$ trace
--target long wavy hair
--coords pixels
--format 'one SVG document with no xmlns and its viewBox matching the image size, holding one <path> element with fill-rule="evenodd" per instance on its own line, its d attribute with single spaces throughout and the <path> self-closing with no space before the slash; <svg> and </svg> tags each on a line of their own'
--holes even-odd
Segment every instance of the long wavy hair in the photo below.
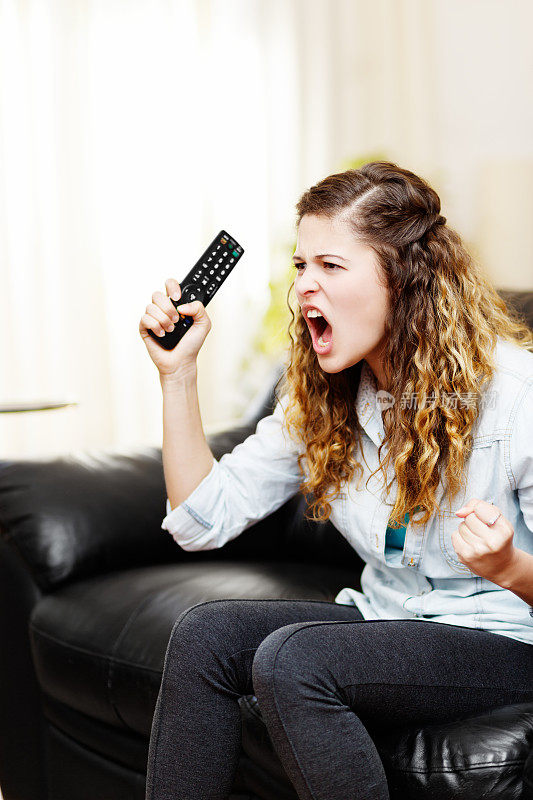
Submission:
<svg viewBox="0 0 533 800">
<path fill-rule="evenodd" d="M 378 450 L 379 465 L 366 482 L 381 469 L 386 483 L 388 466 L 392 461 L 398 486 L 389 524 L 401 526 L 406 513 L 423 512 L 413 523 L 424 526 L 438 507 L 435 493 L 441 479 L 450 502 L 464 484 L 464 468 L 471 450 L 474 424 L 480 412 L 483 386 L 491 379 L 496 368 L 494 347 L 498 336 L 533 352 L 533 333 L 507 305 L 464 246 L 458 233 L 445 223 L 438 194 L 423 178 L 390 162 L 377 161 L 327 177 L 306 191 L 296 205 L 296 227 L 305 214 L 345 220 L 357 240 L 373 249 L 377 257 L 378 273 L 389 291 L 389 311 L 385 323 L 385 345 L 382 357 L 387 389 L 394 387 L 394 396 L 417 397 L 416 405 L 396 402 L 383 411 L 384 438 Z M 298 461 L 303 478 L 299 489 L 308 496 L 306 518 L 324 522 L 332 514 L 330 501 L 338 495 L 343 483 L 359 473 L 358 489 L 365 471 L 356 456 L 364 456 L 355 402 L 361 371 L 361 362 L 332 375 L 324 372 L 319 365 L 306 322 L 297 303 L 296 316 L 289 300 L 294 281 L 286 298 L 292 317 L 288 330 L 291 342 L 286 365 L 275 389 L 277 401 L 286 394 L 285 423 L 289 432 L 306 445 Z M 444 398 L 448 393 L 475 399 L 455 407 Z M 380 455 L 387 444 L 389 450 L 383 463 Z"/>
</svg>

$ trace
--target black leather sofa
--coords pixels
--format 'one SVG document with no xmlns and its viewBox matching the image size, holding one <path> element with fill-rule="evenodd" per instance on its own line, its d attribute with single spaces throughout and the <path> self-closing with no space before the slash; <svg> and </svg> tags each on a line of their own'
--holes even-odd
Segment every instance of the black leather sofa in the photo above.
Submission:
<svg viewBox="0 0 533 800">
<path fill-rule="evenodd" d="M 361 560 L 331 524 L 304 521 L 305 498 L 297 496 L 219 551 L 184 552 L 161 527 L 166 497 L 160 450 L 151 448 L 136 452 L 84 452 L 72 457 L 0 462 L 0 784 L 5 800 L 143 800 L 150 727 L 169 633 L 177 616 L 190 605 L 212 598 L 315 598 L 332 600 L 342 586 L 358 587 Z M 490 713 L 441 725 L 388 731 L 375 739 L 387 771 L 391 797 L 412 800 L 533 798 L 533 704 L 500 708 Z M 273 751 L 254 696 L 242 697 L 243 752 L 231 800 L 293 800 L 296 796 Z M 217 459 L 254 431 L 258 420 L 272 411 L 274 380 L 263 398 L 258 398 L 237 428 L 207 437 Z M 501 293 L 533 326 L 533 293 Z"/>
</svg>

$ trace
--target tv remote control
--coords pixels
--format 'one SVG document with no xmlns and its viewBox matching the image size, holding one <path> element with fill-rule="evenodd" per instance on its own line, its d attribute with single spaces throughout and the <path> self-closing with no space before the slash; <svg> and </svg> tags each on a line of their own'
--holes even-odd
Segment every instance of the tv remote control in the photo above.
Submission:
<svg viewBox="0 0 533 800">
<path fill-rule="evenodd" d="M 180 284 L 181 292 L 181 298 L 177 301 L 170 298 L 175 307 L 198 300 L 206 307 L 235 266 L 245 250 L 226 231 L 221 230 Z M 174 348 L 193 323 L 193 317 L 180 314 L 180 318 L 171 332 L 166 331 L 163 337 L 158 336 L 149 328 L 148 333 L 165 349 L 170 350 Z"/>
</svg>

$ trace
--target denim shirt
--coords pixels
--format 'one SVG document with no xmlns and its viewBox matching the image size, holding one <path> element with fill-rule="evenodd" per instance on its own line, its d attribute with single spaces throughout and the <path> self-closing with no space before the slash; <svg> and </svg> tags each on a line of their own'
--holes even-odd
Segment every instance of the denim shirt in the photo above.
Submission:
<svg viewBox="0 0 533 800">
<path fill-rule="evenodd" d="M 365 458 L 363 479 L 357 490 L 358 475 L 342 485 L 340 494 L 333 500 L 330 520 L 366 563 L 361 575 L 361 592 L 345 586 L 337 595 L 334 602 L 357 605 L 366 620 L 416 618 L 491 631 L 533 645 L 533 609 L 517 595 L 476 574 L 459 561 L 450 538 L 462 520 L 453 513 L 473 497 L 494 503 L 514 528 L 514 546 L 533 555 L 533 354 L 498 337 L 495 375 L 484 387 L 474 433 L 473 449 L 465 467 L 467 485 L 454 499 L 450 509 L 441 481 L 436 494 L 442 512 L 435 511 L 424 528 L 407 523 L 403 550 L 386 547 L 386 530 L 398 486 L 390 464 L 387 478 L 394 480 L 386 496 L 381 469 L 364 487 L 370 472 L 378 467 L 377 449 L 384 436 L 381 408 L 376 402 L 377 382 L 368 365 L 363 361 L 356 401 Z M 172 510 L 168 498 L 162 526 L 184 550 L 217 549 L 272 512 L 297 493 L 301 478 L 296 458 L 305 448 L 291 437 L 283 423 L 287 398 L 282 397 L 271 414 L 258 422 L 255 433 L 215 462 L 207 475 L 185 501 Z M 463 396 L 457 402 L 469 402 Z"/>
</svg>

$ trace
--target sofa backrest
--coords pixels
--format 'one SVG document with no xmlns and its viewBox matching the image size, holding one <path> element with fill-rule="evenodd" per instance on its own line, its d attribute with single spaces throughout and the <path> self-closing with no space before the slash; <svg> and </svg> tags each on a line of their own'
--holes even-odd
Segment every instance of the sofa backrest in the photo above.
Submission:
<svg viewBox="0 0 533 800">
<path fill-rule="evenodd" d="M 522 320 L 533 330 L 533 291 L 529 291 L 509 290 L 499 289 L 498 292 L 505 301 L 510 310 L 516 311 Z"/>
</svg>

